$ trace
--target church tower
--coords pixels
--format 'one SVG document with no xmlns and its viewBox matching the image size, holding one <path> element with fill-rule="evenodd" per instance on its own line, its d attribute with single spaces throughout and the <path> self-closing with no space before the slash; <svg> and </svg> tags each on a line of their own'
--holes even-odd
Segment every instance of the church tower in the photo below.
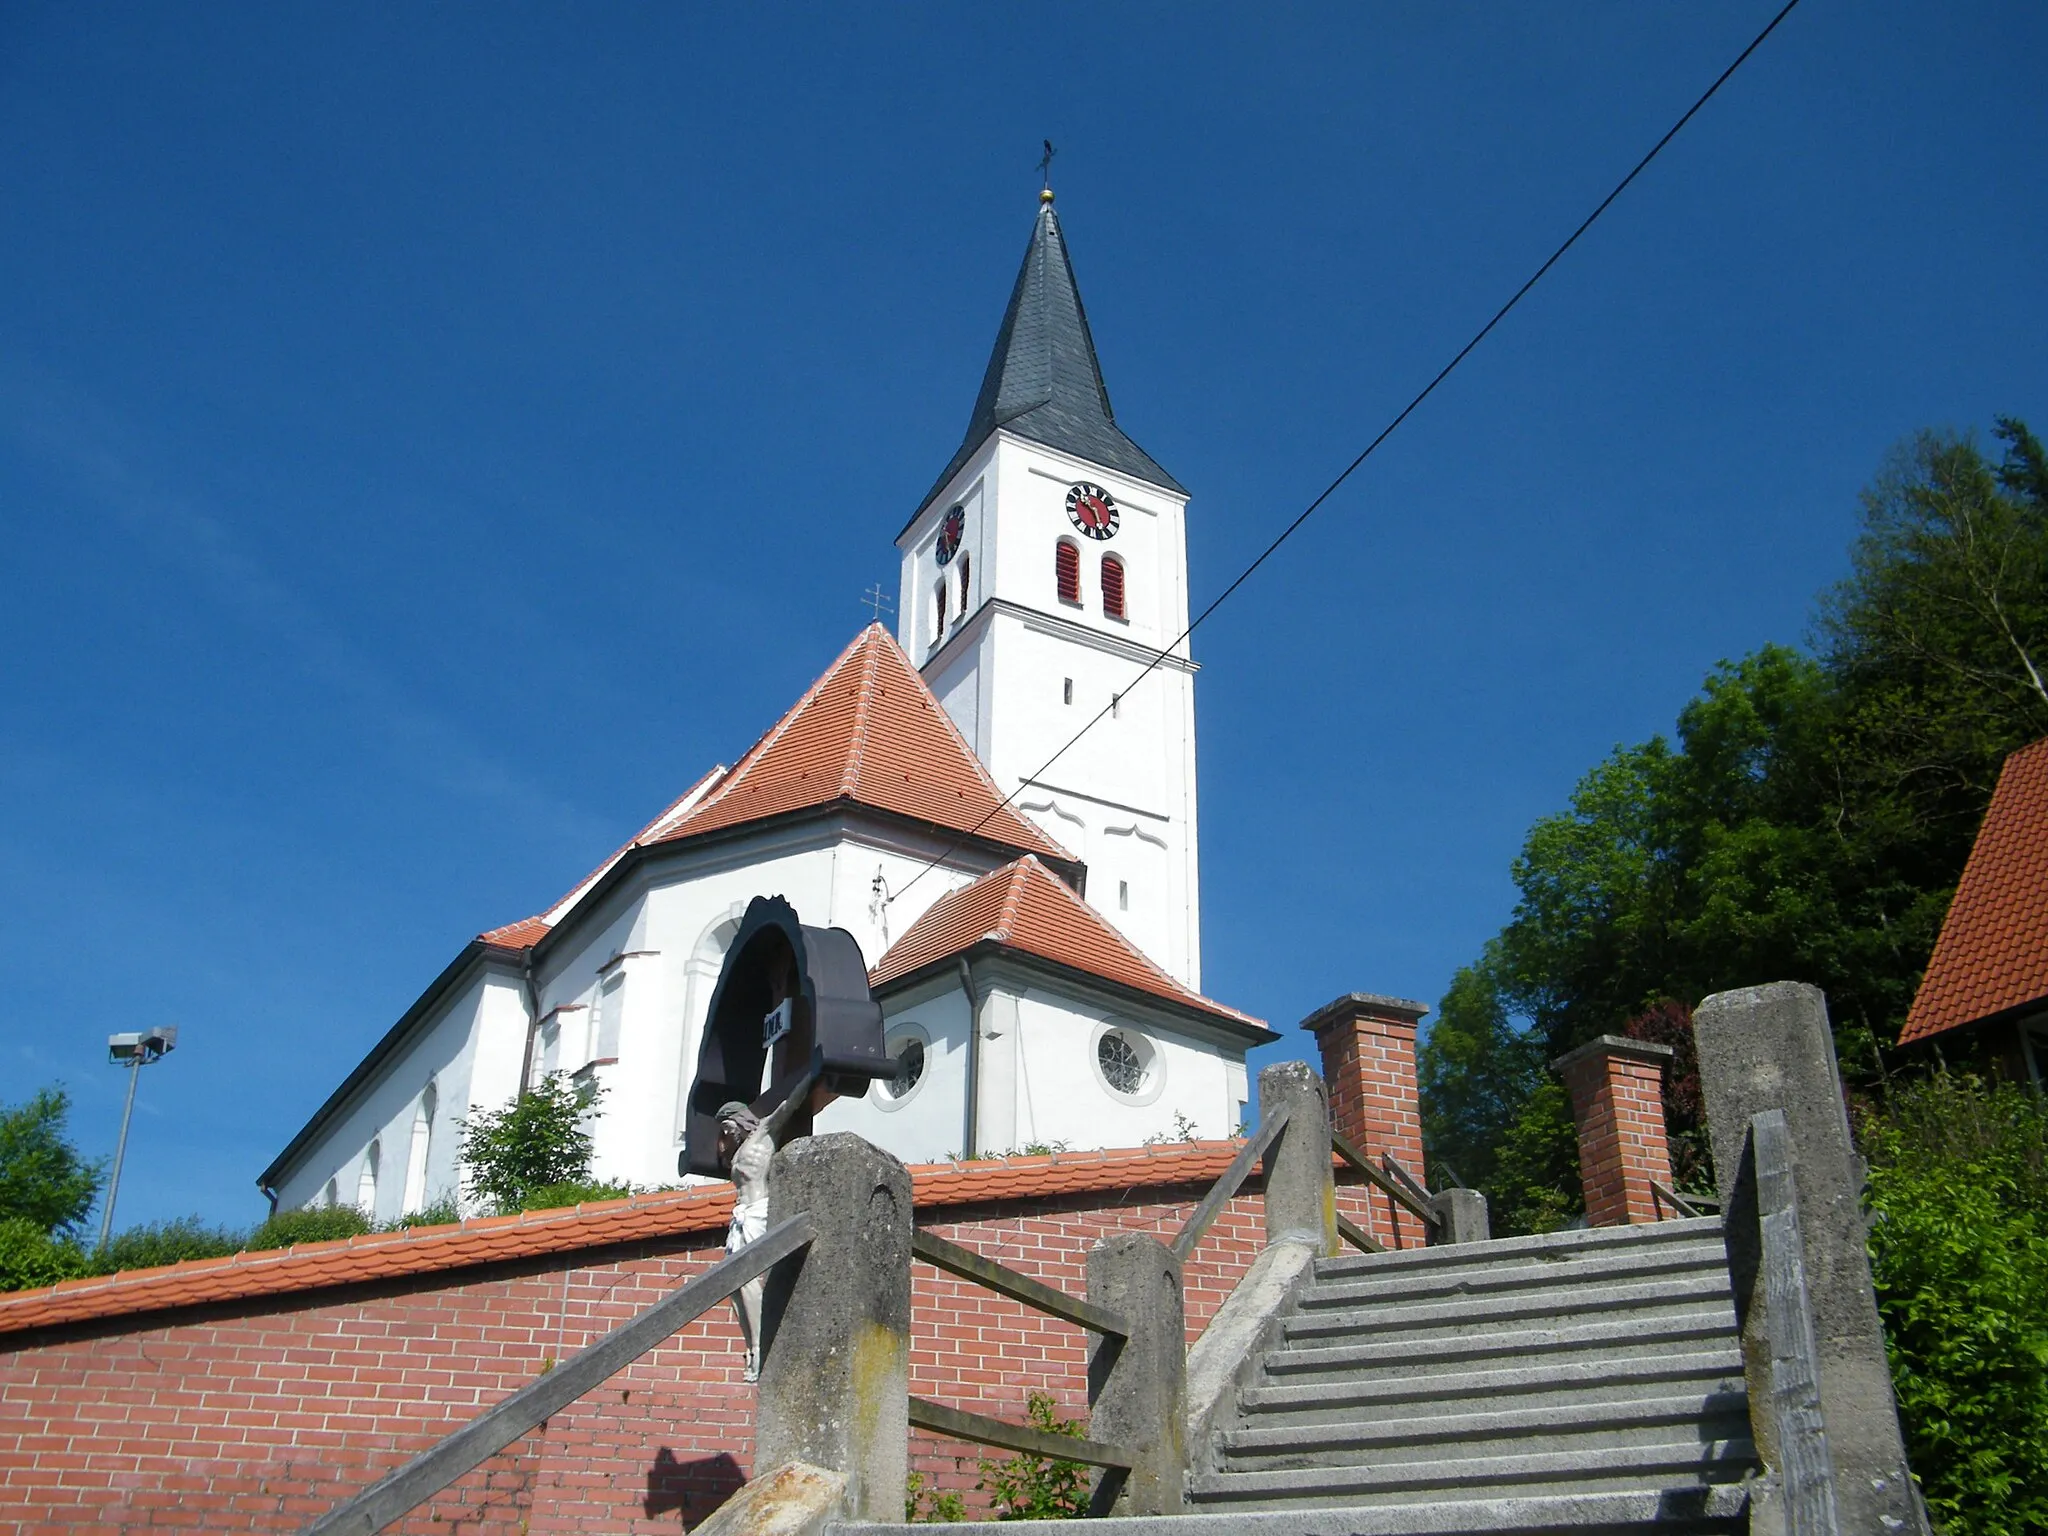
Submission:
<svg viewBox="0 0 2048 1536">
<path fill-rule="evenodd" d="M 1139 949 L 1191 989 L 1201 987 L 1192 660 L 1181 636 L 1188 618 L 1184 488 L 1116 425 L 1057 216 L 1046 191 L 962 444 L 897 541 L 901 557 L 899 640 L 1003 792 L 1087 866 L 1086 899 Z M 1047 760 L 1104 708 L 1110 713 L 1054 763 Z"/>
</svg>

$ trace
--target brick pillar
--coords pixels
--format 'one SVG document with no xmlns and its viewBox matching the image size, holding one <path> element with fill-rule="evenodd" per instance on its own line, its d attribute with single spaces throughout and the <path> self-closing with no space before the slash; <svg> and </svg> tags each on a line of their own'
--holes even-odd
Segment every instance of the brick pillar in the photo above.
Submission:
<svg viewBox="0 0 2048 1536">
<path fill-rule="evenodd" d="M 1653 1180 L 1671 1188 L 1672 1177 L 1662 1096 L 1665 1071 L 1674 1054 L 1673 1048 L 1604 1034 L 1554 1061 L 1569 1090 L 1576 1127 L 1588 1223 L 1597 1226 L 1654 1222 L 1669 1212 L 1661 1211 L 1651 1189 Z"/>
<path fill-rule="evenodd" d="M 1322 1059 L 1332 1128 L 1351 1142 L 1377 1166 L 1382 1153 L 1390 1153 L 1419 1183 L 1425 1179 L 1415 1055 L 1417 1025 L 1427 1005 L 1404 999 L 1357 993 L 1342 996 L 1313 1013 L 1301 1026 L 1315 1036 Z M 1429 1240 L 1424 1224 L 1381 1192 L 1371 1197 L 1372 1227 L 1377 1237 L 1399 1247 L 1420 1246 Z"/>
</svg>

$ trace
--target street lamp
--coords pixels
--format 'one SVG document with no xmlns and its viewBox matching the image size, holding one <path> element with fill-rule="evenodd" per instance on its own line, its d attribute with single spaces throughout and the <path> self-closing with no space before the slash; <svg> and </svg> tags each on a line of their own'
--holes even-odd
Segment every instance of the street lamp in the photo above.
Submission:
<svg viewBox="0 0 2048 1536">
<path fill-rule="evenodd" d="M 163 1026 L 150 1031 L 117 1033 L 110 1036 L 108 1042 L 110 1063 L 128 1065 L 131 1074 L 104 1211 L 99 1246 L 104 1249 L 109 1239 L 140 1069 L 143 1065 L 159 1060 L 176 1046 L 178 1026 Z"/>
</svg>

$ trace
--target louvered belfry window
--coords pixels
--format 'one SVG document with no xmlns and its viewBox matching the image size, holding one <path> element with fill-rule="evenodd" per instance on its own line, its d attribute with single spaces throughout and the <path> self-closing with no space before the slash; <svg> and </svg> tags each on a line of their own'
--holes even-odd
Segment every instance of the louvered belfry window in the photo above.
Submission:
<svg viewBox="0 0 2048 1536">
<path fill-rule="evenodd" d="M 1125 569 L 1122 561 L 1114 556 L 1104 556 L 1101 567 L 1101 584 L 1104 615 L 1120 620 L 1128 618 L 1126 609 Z"/>
<path fill-rule="evenodd" d="M 1072 541 L 1063 539 L 1056 544 L 1056 570 L 1058 597 L 1061 602 L 1077 606 L 1081 604 L 1080 581 L 1080 561 L 1078 548 Z"/>
</svg>

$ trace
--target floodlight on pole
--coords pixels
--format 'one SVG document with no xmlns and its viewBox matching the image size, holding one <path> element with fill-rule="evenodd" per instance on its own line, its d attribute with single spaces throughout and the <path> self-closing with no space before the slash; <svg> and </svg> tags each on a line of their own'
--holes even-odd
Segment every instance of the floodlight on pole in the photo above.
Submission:
<svg viewBox="0 0 2048 1536">
<path fill-rule="evenodd" d="M 115 1205 L 141 1066 L 161 1059 L 176 1046 L 178 1026 L 163 1026 L 149 1031 L 114 1033 L 108 1041 L 110 1063 L 129 1066 L 130 1074 L 121 1126 L 104 1209 L 99 1244 L 103 1249 L 109 1241 Z"/>
</svg>

